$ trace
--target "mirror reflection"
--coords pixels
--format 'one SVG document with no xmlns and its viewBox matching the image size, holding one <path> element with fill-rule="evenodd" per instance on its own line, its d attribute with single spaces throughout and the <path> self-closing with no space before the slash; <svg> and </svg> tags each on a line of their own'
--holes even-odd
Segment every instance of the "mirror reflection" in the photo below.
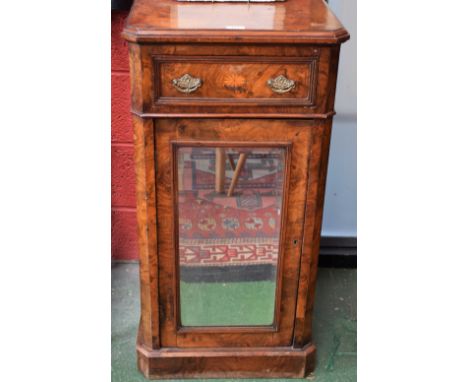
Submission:
<svg viewBox="0 0 468 382">
<path fill-rule="evenodd" d="M 285 158 L 285 147 L 186 147 L 177 147 L 178 219 L 178 238 L 180 283 L 179 287 L 181 322 L 183 326 L 233 326 L 272 325 L 274 316 L 276 281 L 283 193 Z"/>
</svg>

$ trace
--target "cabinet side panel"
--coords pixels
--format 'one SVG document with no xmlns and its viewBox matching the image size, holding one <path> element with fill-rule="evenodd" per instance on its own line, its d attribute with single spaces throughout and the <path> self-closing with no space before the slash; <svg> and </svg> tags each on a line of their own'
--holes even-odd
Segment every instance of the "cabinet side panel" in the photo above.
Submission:
<svg viewBox="0 0 468 382">
<path fill-rule="evenodd" d="M 139 45 L 130 42 L 128 46 L 129 50 L 129 62 L 130 72 L 131 94 L 131 107 L 134 112 L 142 112 L 143 108 L 143 91 L 142 75 L 141 54 L 141 50 Z"/>
<path fill-rule="evenodd" d="M 338 46 L 333 46 L 330 50 L 330 56 L 329 67 L 328 74 L 329 72 L 328 81 L 328 91 L 326 99 L 327 104 L 325 109 L 330 111 L 334 110 L 335 97 L 337 80 L 339 61 L 340 45 L 336 45 Z"/>
<path fill-rule="evenodd" d="M 320 241 L 320 236 L 322 220 L 329 147 L 331 127 L 331 121 L 318 122 L 318 125 L 313 128 L 313 137 L 310 149 L 310 156 L 305 217 L 304 239 L 302 249 L 295 322 L 294 339 L 294 347 L 301 348 L 312 340 L 312 314 L 315 292 L 316 279 Z"/>
<path fill-rule="evenodd" d="M 154 136 L 152 120 L 146 120 L 133 116 L 135 152 L 137 213 L 138 243 L 140 262 L 141 317 L 138 343 L 152 349 L 159 349 L 159 316 L 157 307 L 158 303 L 158 272 L 156 246 L 157 239 L 156 234 L 155 174 L 154 151 Z"/>
<path fill-rule="evenodd" d="M 319 136 L 314 136 L 313 145 L 311 149 L 311 158 L 308 188 L 303 249 L 300 270 L 300 278 L 296 311 L 294 342 L 294 347 L 301 347 L 312 341 L 312 317 L 315 294 L 315 290 L 323 213 L 323 209 L 328 162 L 332 123 L 332 118 L 317 122 L 321 127 Z M 326 91 L 323 98 L 326 103 L 325 109 L 334 111 L 335 96 L 339 61 L 340 45 L 330 47 L 328 54 L 326 75 L 327 83 L 325 87 Z M 314 149 L 315 146 L 320 150 Z"/>
<path fill-rule="evenodd" d="M 155 156 L 157 164 L 156 190 L 157 196 L 158 224 L 158 241 L 157 246 L 158 250 L 159 282 L 159 309 L 161 317 L 161 343 L 162 347 L 177 347 L 177 341 L 174 326 L 176 328 L 174 298 L 174 289 L 176 273 L 174 268 L 175 260 L 174 238 L 173 234 L 174 228 L 173 193 L 172 184 L 172 169 L 171 140 L 175 139 L 177 131 L 174 126 L 165 124 L 165 120 L 155 119 Z"/>
</svg>

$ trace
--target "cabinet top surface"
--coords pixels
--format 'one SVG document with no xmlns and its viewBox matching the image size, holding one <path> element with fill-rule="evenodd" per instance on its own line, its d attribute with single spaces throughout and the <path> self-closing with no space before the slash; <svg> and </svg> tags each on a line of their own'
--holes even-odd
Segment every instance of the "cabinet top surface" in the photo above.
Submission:
<svg viewBox="0 0 468 382">
<path fill-rule="evenodd" d="M 127 40 L 137 42 L 214 42 L 237 43 L 245 42 L 254 43 L 313 43 L 334 44 L 346 41 L 349 37 L 348 33 L 323 0 L 288 0 L 284 2 L 268 3 L 218 3 L 196 2 L 179 2 L 175 0 L 135 0 L 134 4 L 127 20 L 123 35 Z"/>
</svg>

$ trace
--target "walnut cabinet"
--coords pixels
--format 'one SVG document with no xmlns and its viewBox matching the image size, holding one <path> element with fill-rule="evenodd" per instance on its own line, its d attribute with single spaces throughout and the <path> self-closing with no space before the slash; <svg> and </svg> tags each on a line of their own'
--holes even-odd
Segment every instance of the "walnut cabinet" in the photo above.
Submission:
<svg viewBox="0 0 468 382">
<path fill-rule="evenodd" d="M 137 185 L 137 216 L 140 261 L 141 313 L 137 343 L 138 367 L 147 378 L 276 377 L 304 377 L 313 370 L 316 349 L 312 338 L 312 315 L 328 157 L 340 46 L 350 36 L 322 0 L 292 0 L 270 3 L 223 3 L 179 2 L 175 0 L 135 0 L 123 34 L 129 45 Z"/>
</svg>

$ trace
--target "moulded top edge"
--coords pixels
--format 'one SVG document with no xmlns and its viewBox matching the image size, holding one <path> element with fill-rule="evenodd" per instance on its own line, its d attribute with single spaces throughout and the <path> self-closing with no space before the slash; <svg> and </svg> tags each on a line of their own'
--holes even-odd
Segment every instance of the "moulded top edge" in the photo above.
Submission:
<svg viewBox="0 0 468 382">
<path fill-rule="evenodd" d="M 179 2 L 175 0 L 136 0 L 127 20 L 123 35 L 128 41 L 139 42 L 214 42 L 235 43 L 239 42 L 260 43 L 314 43 L 335 44 L 344 42 L 349 38 L 349 34 L 323 0 L 288 0 L 284 2 L 268 3 L 230 3 Z"/>
</svg>

